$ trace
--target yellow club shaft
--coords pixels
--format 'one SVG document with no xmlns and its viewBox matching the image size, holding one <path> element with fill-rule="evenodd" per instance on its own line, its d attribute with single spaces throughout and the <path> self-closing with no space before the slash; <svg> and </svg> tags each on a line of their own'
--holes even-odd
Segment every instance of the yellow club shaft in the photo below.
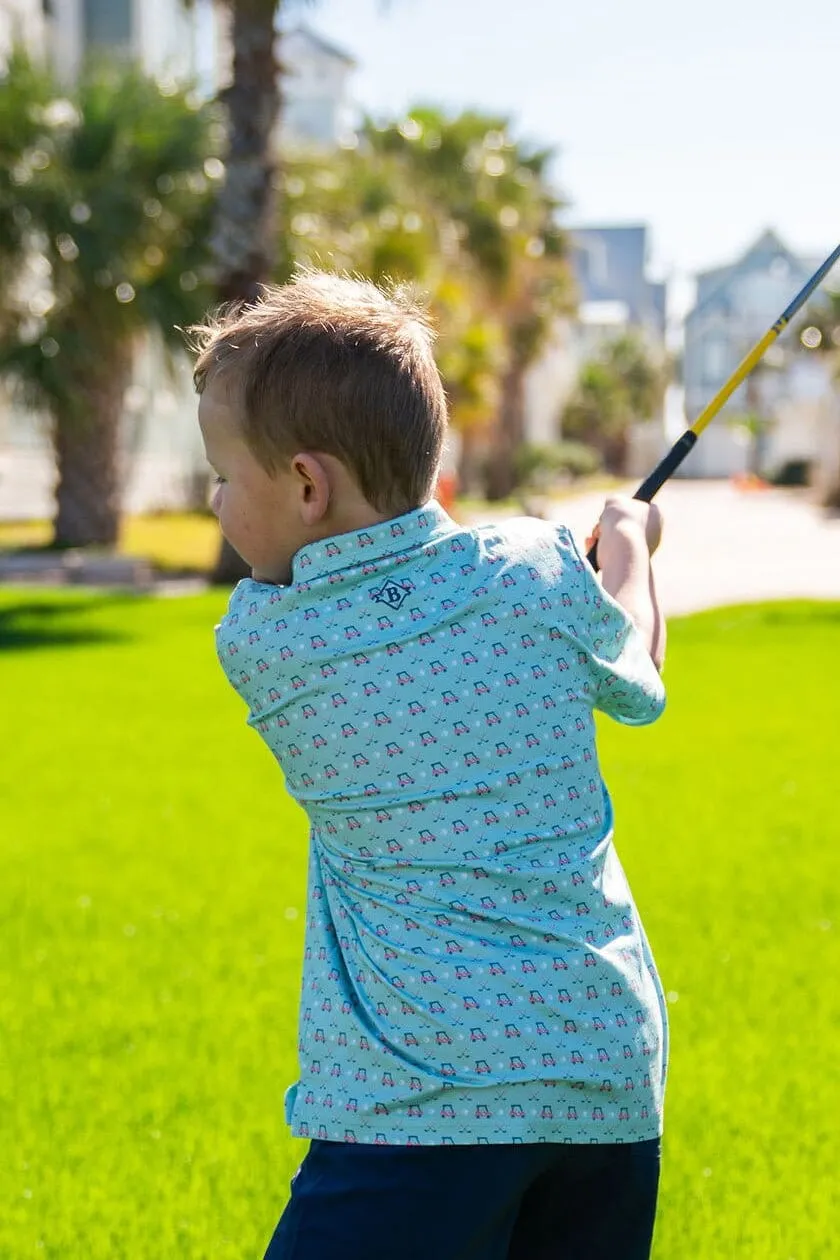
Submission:
<svg viewBox="0 0 840 1260">
<path fill-rule="evenodd" d="M 690 430 L 698 436 L 716 416 L 731 396 L 743 382 L 764 355 L 769 347 L 778 337 L 778 328 L 774 325 L 749 352 L 739 365 L 734 373 L 701 412 L 690 426 Z"/>
</svg>

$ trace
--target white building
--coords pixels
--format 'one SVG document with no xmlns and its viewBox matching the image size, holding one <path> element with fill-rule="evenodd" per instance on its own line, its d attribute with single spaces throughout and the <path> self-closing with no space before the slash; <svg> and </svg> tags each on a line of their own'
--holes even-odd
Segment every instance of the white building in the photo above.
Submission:
<svg viewBox="0 0 840 1260">
<path fill-rule="evenodd" d="M 716 394 L 756 342 L 762 337 L 815 270 L 820 260 L 799 258 L 773 232 L 767 230 L 736 262 L 698 275 L 697 302 L 685 321 L 684 383 L 686 411 L 690 422 Z M 766 418 L 769 425 L 762 456 L 763 472 L 775 473 L 788 463 L 801 460 L 816 467 L 823 459 L 825 412 L 833 407 L 833 389 L 828 359 L 805 351 L 799 343 L 794 327 L 786 330 L 745 384 L 736 391 L 715 423 L 707 431 L 681 470 L 686 476 L 725 477 L 743 473 L 749 465 L 749 443 L 744 433 L 726 419 L 754 412 Z"/>
<path fill-rule="evenodd" d="M 0 64 L 2 64 L 10 48 L 18 41 L 22 42 L 33 51 L 40 52 L 43 47 L 45 28 L 45 20 L 43 0 L 0 0 Z"/>
<path fill-rule="evenodd" d="M 286 73 L 282 83 L 283 99 L 281 142 L 287 145 L 334 148 L 352 134 L 355 114 L 349 91 L 350 77 L 357 64 L 353 58 L 318 35 L 306 26 L 301 25 L 281 34 L 278 44 L 278 58 Z"/>
<path fill-rule="evenodd" d="M 215 79 L 214 32 L 217 20 L 212 0 L 197 0 L 189 7 L 180 0 L 0 0 L 0 59 L 17 37 L 22 39 L 35 54 L 48 56 L 61 78 L 72 82 L 86 53 L 131 57 L 151 73 L 181 81 L 194 80 L 210 92 Z"/>
<path fill-rule="evenodd" d="M 598 354 L 603 345 L 629 332 L 637 333 L 655 353 L 665 354 L 666 286 L 648 279 L 648 228 L 642 224 L 626 225 L 584 226 L 570 229 L 572 265 L 581 299 L 575 317 L 557 321 L 548 347 L 529 373 L 526 384 L 526 430 L 529 441 L 542 444 L 557 441 L 561 411 L 574 392 L 580 367 Z M 665 444 L 664 417 L 658 416 L 633 427 L 628 455 L 628 474 L 645 473 L 662 454 Z"/>
</svg>

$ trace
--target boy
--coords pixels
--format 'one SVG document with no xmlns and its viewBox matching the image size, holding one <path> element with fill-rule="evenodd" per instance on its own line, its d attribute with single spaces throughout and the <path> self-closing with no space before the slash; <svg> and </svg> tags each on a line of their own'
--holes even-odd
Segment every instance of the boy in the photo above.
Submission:
<svg viewBox="0 0 840 1260">
<path fill-rule="evenodd" d="M 454 523 L 432 498 L 446 426 L 446 404 L 425 319 L 404 298 L 349 279 L 311 273 L 198 331 L 199 415 L 206 451 L 220 482 L 212 503 L 223 531 L 254 572 L 237 587 L 216 636 L 220 661 L 311 823 L 307 924 L 299 1032 L 300 1080 L 286 1095 L 292 1133 L 312 1139 L 266 1260 L 519 1260 L 641 1260 L 649 1254 L 656 1200 L 666 1049 L 665 1008 L 652 957 L 612 843 L 612 809 L 597 763 L 593 709 L 634 725 L 653 721 L 665 705 L 659 674 L 664 638 L 649 559 L 659 540 L 659 513 L 632 500 L 610 499 L 597 528 L 601 586 L 564 528 L 527 519 L 473 530 Z M 270 826 L 270 802 L 257 806 Z"/>
</svg>

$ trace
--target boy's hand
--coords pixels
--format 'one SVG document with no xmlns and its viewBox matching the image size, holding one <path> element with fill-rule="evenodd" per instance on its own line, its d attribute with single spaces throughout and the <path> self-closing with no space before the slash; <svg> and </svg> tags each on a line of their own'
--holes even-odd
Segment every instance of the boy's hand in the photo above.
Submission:
<svg viewBox="0 0 840 1260">
<path fill-rule="evenodd" d="M 646 503 L 626 496 L 614 495 L 607 498 L 603 512 L 586 543 L 586 552 L 597 543 L 599 567 L 603 569 L 611 553 L 626 548 L 628 541 L 643 538 L 649 554 L 653 555 L 660 543 L 662 532 L 662 515 L 657 505 Z"/>
</svg>

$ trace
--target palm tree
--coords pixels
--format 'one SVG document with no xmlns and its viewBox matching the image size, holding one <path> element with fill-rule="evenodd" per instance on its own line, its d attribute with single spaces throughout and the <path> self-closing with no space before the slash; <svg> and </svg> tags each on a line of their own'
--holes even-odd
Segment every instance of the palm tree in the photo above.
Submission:
<svg viewBox="0 0 840 1260">
<path fill-rule="evenodd" d="M 652 419 L 662 408 L 670 371 L 668 363 L 654 352 L 636 332 L 629 331 L 604 344 L 597 357 L 584 363 L 580 369 L 576 390 L 564 409 L 561 425 L 564 436 L 591 446 L 600 453 L 608 472 L 624 474 L 631 426 L 635 423 Z"/>
<path fill-rule="evenodd" d="M 276 31 L 282 0 L 225 0 L 233 52 L 231 84 L 219 95 L 226 114 L 227 134 L 224 183 L 217 200 L 210 242 L 213 257 L 212 278 L 216 299 L 223 303 L 254 300 L 276 273 L 278 254 L 277 210 L 278 196 L 277 132 L 281 106 L 278 63 L 276 56 Z M 228 586 L 248 574 L 249 569 L 223 537 L 211 580 Z"/>
<path fill-rule="evenodd" d="M 280 0 L 227 0 L 233 54 L 231 83 L 219 96 L 227 117 L 226 177 L 217 202 L 211 243 L 214 259 L 214 284 L 219 301 L 253 300 L 275 273 L 278 251 L 277 214 L 278 161 L 276 140 L 281 106 L 278 64 L 275 51 L 277 18 L 281 8 Z"/>
<path fill-rule="evenodd" d="M 413 108 L 406 119 L 387 127 L 367 127 L 367 140 L 382 152 L 398 155 L 412 167 L 417 189 L 424 189 L 429 200 L 443 208 L 454 227 L 462 258 L 470 260 L 483 293 L 482 308 L 500 329 L 506 359 L 496 420 L 493 448 L 487 471 L 487 491 L 490 498 L 504 497 L 515 487 L 517 451 L 524 439 L 524 390 L 527 371 L 542 352 L 556 317 L 573 307 L 574 289 L 566 248 L 566 234 L 555 221 L 561 204 L 547 181 L 551 151 L 535 149 L 512 136 L 509 119 L 467 111 L 451 118 L 437 109 Z"/>
<path fill-rule="evenodd" d="M 501 331 L 483 308 L 481 286 L 471 261 L 458 242 L 458 224 L 417 173 L 413 164 L 367 140 L 369 122 L 356 147 L 328 154 L 311 153 L 291 155 L 284 164 L 283 264 L 288 270 L 294 265 L 321 267 L 365 275 L 378 283 L 407 282 L 422 291 L 439 332 L 437 359 L 446 389 L 451 420 L 461 439 L 461 483 L 472 485 L 476 479 L 476 446 L 499 402 L 499 379 L 506 363 Z"/>
<path fill-rule="evenodd" d="M 826 356 L 832 366 L 835 388 L 840 384 L 840 292 L 835 289 L 821 294 L 820 299 L 811 304 L 799 330 L 802 344 L 810 351 Z M 828 471 L 820 488 L 822 501 L 827 508 L 834 510 L 840 509 L 840 460 L 832 471 Z M 835 459 L 840 453 L 840 442 L 834 442 Z"/>
<path fill-rule="evenodd" d="M 48 416 L 58 471 L 53 541 L 57 547 L 116 544 L 120 518 L 119 438 L 124 396 L 131 377 L 136 347 L 148 330 L 157 330 L 171 347 L 180 343 L 176 325 L 192 322 L 207 303 L 199 278 L 204 261 L 210 206 L 208 173 L 215 175 L 210 112 L 194 104 L 185 92 L 165 89 L 132 67 L 88 67 L 70 95 L 23 52 L 15 52 L 0 83 L 0 371 L 11 376 L 29 402 Z"/>
</svg>

